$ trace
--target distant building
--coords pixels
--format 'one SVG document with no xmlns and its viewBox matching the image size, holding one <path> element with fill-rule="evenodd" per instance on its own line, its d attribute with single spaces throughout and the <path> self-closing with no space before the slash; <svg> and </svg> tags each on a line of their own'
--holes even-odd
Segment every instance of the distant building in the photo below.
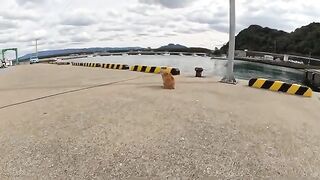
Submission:
<svg viewBox="0 0 320 180">
<path fill-rule="evenodd" d="M 270 61 L 274 60 L 274 57 L 270 55 L 264 55 L 264 60 L 270 60 Z"/>
<path fill-rule="evenodd" d="M 246 51 L 240 50 L 236 50 L 235 53 L 235 57 L 246 57 L 247 54 Z"/>
</svg>

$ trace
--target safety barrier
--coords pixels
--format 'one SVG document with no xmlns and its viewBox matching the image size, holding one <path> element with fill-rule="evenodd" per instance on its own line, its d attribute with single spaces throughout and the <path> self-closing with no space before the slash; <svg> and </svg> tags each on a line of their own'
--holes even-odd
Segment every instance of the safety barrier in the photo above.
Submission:
<svg viewBox="0 0 320 180">
<path fill-rule="evenodd" d="M 307 97 L 311 97 L 313 92 L 311 88 L 297 84 L 291 84 L 280 81 L 275 81 L 259 78 L 254 78 L 249 81 L 249 86 L 252 87 L 264 89 L 270 89 L 268 90 L 283 92 L 295 95 L 299 95 Z"/>
<path fill-rule="evenodd" d="M 165 70 L 169 72 L 173 75 L 180 75 L 180 70 L 177 68 L 168 67 L 152 66 L 148 66 L 134 65 L 136 66 L 131 66 L 130 69 L 132 71 L 142 72 L 149 73 L 153 73 L 158 74 L 162 71 L 160 70 Z"/>
<path fill-rule="evenodd" d="M 102 64 L 101 66 L 102 68 L 113 69 L 124 70 L 128 70 L 129 68 L 129 66 L 124 64 Z"/>
<path fill-rule="evenodd" d="M 101 64 L 99 63 L 86 63 L 72 62 L 71 64 L 74 66 L 78 66 L 93 67 L 101 67 Z"/>
<path fill-rule="evenodd" d="M 70 63 L 73 65 L 71 66 L 80 66 L 80 63 L 74 62 Z"/>
<path fill-rule="evenodd" d="M 99 63 L 83 63 L 85 67 L 101 67 L 101 64 Z"/>
</svg>

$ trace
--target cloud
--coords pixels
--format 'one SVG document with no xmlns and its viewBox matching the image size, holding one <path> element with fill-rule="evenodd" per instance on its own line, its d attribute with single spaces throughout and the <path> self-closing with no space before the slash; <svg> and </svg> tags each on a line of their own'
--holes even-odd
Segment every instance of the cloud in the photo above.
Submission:
<svg viewBox="0 0 320 180">
<path fill-rule="evenodd" d="M 18 28 L 18 26 L 16 22 L 15 21 L 11 21 L 0 18 L 0 31 L 2 30 L 6 30 L 11 29 Z"/>
<path fill-rule="evenodd" d="M 74 42 L 78 43 L 81 42 L 81 43 L 84 42 L 90 42 L 88 41 L 93 40 L 91 36 L 91 35 L 86 32 L 81 32 L 83 33 L 80 33 L 72 37 L 71 36 L 71 41 Z"/>
<path fill-rule="evenodd" d="M 173 9 L 178 8 L 183 8 L 189 5 L 193 2 L 195 1 L 193 0 L 139 0 L 139 2 L 150 5 L 159 5 L 164 7 Z"/>
<path fill-rule="evenodd" d="M 125 27 L 121 26 L 117 25 L 119 26 L 104 26 L 106 25 L 99 27 L 98 30 L 100 32 L 106 32 L 117 31 L 121 31 L 125 30 Z"/>
<path fill-rule="evenodd" d="M 12 39 L 8 36 L 0 36 L 0 44 L 5 43 L 11 40 Z"/>
<path fill-rule="evenodd" d="M 228 11 L 224 11 L 223 8 L 222 8 L 213 13 L 204 9 L 194 11 L 187 16 L 187 19 L 192 22 L 202 24 L 208 25 L 210 28 L 220 32 L 228 32 Z"/>
<path fill-rule="evenodd" d="M 40 16 L 37 16 L 37 15 L 34 11 L 26 10 L 15 12 L 17 11 L 10 11 L 6 10 L 8 11 L 3 11 L 0 13 L 0 17 L 1 15 L 4 19 L 11 20 L 33 20 L 31 21 L 38 20 L 36 19 Z"/>
<path fill-rule="evenodd" d="M 96 20 L 92 12 L 86 10 L 80 9 L 76 10 L 72 11 L 74 12 L 68 13 L 63 15 L 61 24 L 65 25 L 76 26 L 88 26 L 92 25 L 96 23 Z"/>
<path fill-rule="evenodd" d="M 16 0 L 17 4 L 21 5 L 32 4 L 42 3 L 44 1 L 42 0 Z"/>
</svg>

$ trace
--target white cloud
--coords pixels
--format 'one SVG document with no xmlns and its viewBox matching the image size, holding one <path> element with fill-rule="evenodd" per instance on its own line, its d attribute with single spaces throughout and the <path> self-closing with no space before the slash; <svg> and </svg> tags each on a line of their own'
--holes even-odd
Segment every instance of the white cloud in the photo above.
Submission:
<svg viewBox="0 0 320 180">
<path fill-rule="evenodd" d="M 183 8 L 189 5 L 196 0 L 140 0 L 140 2 L 147 4 L 161 5 L 162 6 L 168 8 L 173 8 L 171 9 L 178 8 Z"/>
<path fill-rule="evenodd" d="M 71 38 L 72 42 L 78 42 L 76 43 L 83 42 L 89 42 L 91 39 L 92 41 L 92 39 L 91 35 L 86 32 L 82 32 L 82 33 L 77 34 Z"/>
<path fill-rule="evenodd" d="M 18 27 L 17 23 L 15 21 L 11 21 L 1 18 L 0 19 L 0 31 L 2 30 L 6 30 L 16 28 Z"/>
<path fill-rule="evenodd" d="M 87 10 L 82 9 L 78 9 L 71 12 L 72 13 L 67 13 L 62 15 L 62 20 L 61 24 L 65 25 L 78 26 L 89 26 L 96 23 L 96 21 L 95 17 L 92 12 L 91 12 Z"/>
<path fill-rule="evenodd" d="M 39 17 L 35 12 L 35 11 L 26 10 L 18 12 L 11 11 L 9 10 L 5 10 L 7 11 L 2 11 L 0 15 L 1 16 L 5 19 L 10 20 L 32 20 L 32 21 L 37 19 Z"/>
</svg>

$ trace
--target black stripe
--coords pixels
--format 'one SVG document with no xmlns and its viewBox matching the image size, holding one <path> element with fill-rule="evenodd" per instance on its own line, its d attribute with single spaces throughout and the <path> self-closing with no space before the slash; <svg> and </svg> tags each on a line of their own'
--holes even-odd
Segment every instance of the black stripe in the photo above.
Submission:
<svg viewBox="0 0 320 180">
<path fill-rule="evenodd" d="M 138 66 L 136 66 L 138 65 L 134 66 L 133 71 L 137 71 L 138 70 Z"/>
<path fill-rule="evenodd" d="M 109 69 L 110 68 L 110 64 L 107 64 L 106 67 L 107 68 Z"/>
<path fill-rule="evenodd" d="M 116 69 L 120 69 L 120 65 L 121 66 L 119 63 L 116 67 Z"/>
<path fill-rule="evenodd" d="M 297 91 L 295 94 L 298 95 L 304 95 L 305 93 L 305 91 L 306 93 L 309 88 L 305 86 L 301 86 Z"/>
<path fill-rule="evenodd" d="M 111 67 L 111 69 L 114 69 L 115 65 L 116 64 L 112 64 Z"/>
<path fill-rule="evenodd" d="M 128 65 L 122 65 L 122 70 L 125 70 L 130 69 Z"/>
<path fill-rule="evenodd" d="M 101 67 L 101 65 L 102 64 L 98 63 L 97 62 L 96 67 Z"/>
<path fill-rule="evenodd" d="M 156 67 L 151 67 L 150 72 L 150 73 L 154 73 L 156 69 Z"/>
<path fill-rule="evenodd" d="M 285 92 L 287 92 L 290 88 L 292 85 L 290 84 L 284 83 L 278 91 Z"/>
<path fill-rule="evenodd" d="M 147 68 L 147 66 L 142 66 L 141 71 L 141 72 L 145 72 Z"/>
<path fill-rule="evenodd" d="M 257 78 L 252 78 L 254 79 L 250 79 L 249 82 L 249 86 L 252 87 L 257 80 Z"/>
<path fill-rule="evenodd" d="M 274 81 L 266 80 L 262 86 L 261 88 L 264 89 L 269 89 L 274 83 Z"/>
<path fill-rule="evenodd" d="M 105 64 L 102 64 L 101 67 L 104 68 L 105 66 Z"/>
</svg>

